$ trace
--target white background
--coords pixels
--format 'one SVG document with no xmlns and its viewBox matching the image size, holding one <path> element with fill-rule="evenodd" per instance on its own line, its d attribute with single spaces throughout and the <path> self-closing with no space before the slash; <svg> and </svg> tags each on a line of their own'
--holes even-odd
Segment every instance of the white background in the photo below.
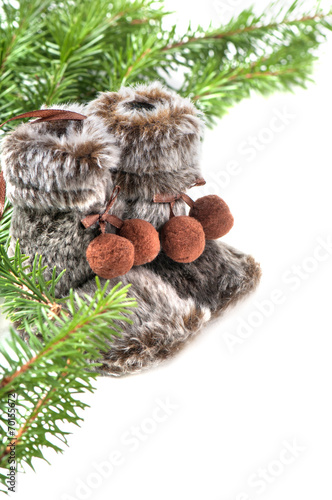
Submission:
<svg viewBox="0 0 332 500">
<path fill-rule="evenodd" d="M 47 451 L 51 466 L 41 461 L 35 463 L 37 474 L 30 470 L 19 476 L 17 500 L 29 498 L 54 500 L 115 498 L 119 500 L 140 499 L 241 500 L 258 499 L 281 500 L 331 498 L 332 434 L 331 378 L 331 286 L 332 254 L 319 249 L 323 241 L 332 243 L 331 212 L 332 207 L 331 186 L 331 65 L 332 47 L 331 43 L 323 46 L 315 71 L 315 82 L 306 90 L 296 89 L 294 94 L 275 94 L 268 99 L 256 96 L 237 105 L 213 130 L 206 133 L 202 156 L 203 174 L 208 181 L 207 190 L 223 197 L 230 206 L 237 223 L 224 240 L 255 257 L 263 268 L 263 277 L 257 292 L 206 329 L 177 357 L 156 369 L 121 379 L 99 378 L 97 393 L 84 399 L 92 406 L 85 413 L 85 421 L 69 438 L 70 447 L 61 456 Z M 165 7 L 177 11 L 172 20 L 185 27 L 189 19 L 200 23 L 217 22 L 222 10 L 231 16 L 251 3 L 237 0 L 203 1 L 168 0 Z M 248 153 L 247 147 L 252 138 L 257 138 L 259 145 Z M 168 400 L 172 407 L 167 413 L 158 406 Z M 107 477 L 102 478 L 95 468 L 103 466 Z M 256 0 L 257 12 L 265 7 L 265 2 Z M 140 437 L 132 437 L 139 427 Z M 282 114 L 285 120 L 273 118 Z M 293 454 L 286 449 L 295 446 Z"/>
</svg>

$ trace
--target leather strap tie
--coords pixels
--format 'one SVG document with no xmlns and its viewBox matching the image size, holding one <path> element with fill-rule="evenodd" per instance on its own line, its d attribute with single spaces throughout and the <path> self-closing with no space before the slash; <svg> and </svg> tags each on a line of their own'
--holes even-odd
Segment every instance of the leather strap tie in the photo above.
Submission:
<svg viewBox="0 0 332 500">
<path fill-rule="evenodd" d="M 185 193 L 181 192 L 181 193 L 176 195 L 166 194 L 156 194 L 152 200 L 156 203 L 175 203 L 176 200 L 182 199 L 186 204 L 192 208 L 194 204 L 194 201 Z"/>
<path fill-rule="evenodd" d="M 195 182 L 196 183 L 192 185 L 191 188 L 197 186 L 202 186 L 206 184 L 206 182 L 204 178 L 197 178 Z"/>
<path fill-rule="evenodd" d="M 36 110 L 24 113 L 11 118 L 7 120 L 0 125 L 0 128 L 5 124 L 13 120 L 32 117 L 40 117 L 40 118 L 29 123 L 33 124 L 47 121 L 64 120 L 83 120 L 87 118 L 87 116 L 71 111 L 66 110 L 52 109 L 46 109 L 42 110 Z"/>
<path fill-rule="evenodd" d="M 156 203 L 170 203 L 170 217 L 173 217 L 174 215 L 173 209 L 176 201 L 182 199 L 192 209 L 194 205 L 194 202 L 186 193 L 182 192 L 176 195 L 172 194 L 158 194 L 154 195 L 153 200 Z M 194 184 L 190 188 L 197 186 L 202 186 L 206 184 L 206 181 L 202 178 L 197 178 Z"/>
<path fill-rule="evenodd" d="M 180 193 L 175 195 L 171 194 L 158 194 L 154 195 L 153 201 L 156 203 L 170 203 L 170 218 L 174 217 L 174 213 L 173 210 L 175 203 L 177 200 L 181 199 L 191 208 L 193 208 L 194 204 L 194 202 L 186 193 L 182 192 Z M 195 184 L 191 187 L 204 185 L 207 182 L 202 178 L 198 178 Z"/>
<path fill-rule="evenodd" d="M 119 229 L 123 226 L 123 221 L 116 216 L 107 213 L 113 205 L 121 189 L 117 184 L 113 190 L 109 201 L 105 210 L 102 214 L 93 214 L 89 215 L 83 219 L 81 221 L 85 228 L 88 228 L 99 221 L 100 228 L 102 233 L 105 233 L 106 229 L 106 222 L 107 222 Z"/>
</svg>

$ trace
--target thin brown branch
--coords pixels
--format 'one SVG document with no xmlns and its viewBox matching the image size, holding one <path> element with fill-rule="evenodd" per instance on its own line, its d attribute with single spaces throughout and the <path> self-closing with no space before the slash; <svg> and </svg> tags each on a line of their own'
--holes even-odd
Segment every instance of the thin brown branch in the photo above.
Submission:
<svg viewBox="0 0 332 500">
<path fill-rule="evenodd" d="M 289 68 L 282 71 L 274 71 L 256 72 L 244 74 L 243 78 L 249 79 L 262 77 L 269 76 L 279 76 L 285 74 L 297 72 L 295 68 Z M 234 80 L 243 75 L 235 75 L 234 75 L 229 78 L 229 80 Z"/>
<path fill-rule="evenodd" d="M 10 54 L 10 52 L 12 48 L 17 37 L 16 33 L 14 33 L 10 42 L 8 45 L 1 63 L 0 70 L 2 72 L 4 70 L 5 64 Z"/>
<path fill-rule="evenodd" d="M 64 341 L 76 331 L 80 329 L 84 324 L 90 321 L 91 317 L 88 317 L 85 321 L 78 324 L 60 340 L 52 345 L 47 349 L 42 351 L 28 361 L 14 373 L 8 377 L 4 377 L 0 383 L 0 388 L 4 387 L 10 383 L 18 376 L 23 373 L 30 368 L 33 363 L 34 363 L 40 358 L 52 350 L 55 346 Z M 46 403 L 50 397 L 51 393 L 56 390 L 56 386 L 50 392 L 38 401 L 35 408 L 28 419 L 25 423 L 19 430 L 16 436 L 16 443 L 26 430 L 28 426 L 37 416 L 40 410 L 40 407 Z M 0 462 L 5 455 L 7 455 L 10 449 L 8 445 L 4 451 L 0 456 Z M 64 372 L 59 376 L 61 377 L 65 376 L 68 372 Z M 106 311 L 104 309 L 97 314 L 102 314 Z M 67 359 L 67 364 L 69 364 L 71 360 Z"/>
<path fill-rule="evenodd" d="M 259 78 L 269 76 L 280 76 L 284 74 L 287 74 L 296 72 L 296 68 L 290 68 L 280 71 L 275 71 L 255 72 L 243 74 L 238 74 L 230 76 L 228 80 L 226 81 L 231 81 L 245 79 Z M 210 92 L 205 92 L 205 93 L 198 95 L 197 95 L 192 98 L 195 102 L 196 101 L 210 94 Z M 215 90 L 212 92 L 215 93 Z"/>
<path fill-rule="evenodd" d="M 143 18 L 145 19 L 134 19 L 129 23 L 132 25 L 136 25 L 145 24 L 149 22 L 149 19 L 147 18 Z"/>
<path fill-rule="evenodd" d="M 65 335 L 62 339 L 55 343 L 51 345 L 48 349 L 40 351 L 37 355 L 32 357 L 15 372 L 11 375 L 3 378 L 0 383 L 0 388 L 4 387 L 12 382 L 13 380 L 26 371 L 37 361 L 44 356 L 49 352 L 53 350 L 55 346 L 64 341 L 78 329 L 83 325 L 79 324 L 72 330 Z"/>
<path fill-rule="evenodd" d="M 108 24 L 112 24 L 117 22 L 120 19 L 130 12 L 129 8 L 126 10 L 122 11 L 113 16 L 106 21 Z M 128 23 L 131 25 L 147 24 L 149 21 L 153 19 L 157 19 L 157 15 L 156 17 L 137 19 L 133 19 Z"/>
<path fill-rule="evenodd" d="M 39 353 L 39 354 L 31 358 L 15 372 L 11 375 L 3 378 L 0 383 L 0 388 L 4 387 L 10 383 L 14 379 L 18 376 L 23 373 L 39 358 L 41 353 Z"/>
<path fill-rule="evenodd" d="M 140 62 L 147 55 L 151 52 L 151 49 L 149 47 L 148 49 L 144 51 L 141 55 L 142 56 L 139 56 L 135 62 L 136 63 Z M 129 66 L 125 75 L 124 77 L 126 80 L 134 68 L 135 66 L 135 64 L 134 64 L 130 66 Z"/>
<path fill-rule="evenodd" d="M 51 302 L 48 298 L 48 297 L 43 294 L 41 294 L 44 299 L 44 303 L 50 307 L 50 310 L 48 314 L 48 318 L 50 319 L 55 316 L 53 315 L 59 316 L 62 308 L 61 304 L 59 304 L 56 302 Z M 25 284 L 21 284 L 17 283 L 18 288 L 30 295 L 32 292 Z M 14 278 L 18 280 L 20 278 L 19 277 L 15 275 L 11 270 L 10 273 Z M 33 300 L 31 296 L 27 297 L 31 300 Z M 41 300 L 37 301 L 34 302 L 42 303 L 41 302 Z"/>
<path fill-rule="evenodd" d="M 270 29 L 278 27 L 278 26 L 301 23 L 310 20 L 321 19 L 327 16 L 329 14 L 318 13 L 312 16 L 303 16 L 302 18 L 294 20 L 288 20 L 286 19 L 281 22 L 276 22 L 265 25 L 255 25 L 226 32 L 222 33 L 213 33 L 200 37 L 191 37 L 186 41 L 182 41 L 172 44 L 166 46 L 161 49 L 161 51 L 167 51 L 175 49 L 186 45 L 204 40 L 222 39 L 233 36 L 239 34 L 250 32 L 261 29 Z"/>
<path fill-rule="evenodd" d="M 22 19 L 19 24 L 18 28 L 17 28 L 16 32 L 14 32 L 10 42 L 9 45 L 8 45 L 5 53 L 0 67 L 0 71 L 4 70 L 5 64 L 10 54 L 10 52 L 14 45 L 17 37 L 17 35 L 23 27 L 26 21 L 26 19 Z"/>
<path fill-rule="evenodd" d="M 48 348 L 39 352 L 37 355 L 31 358 L 15 372 L 13 374 L 3 378 L 0 382 L 0 388 L 4 387 L 10 383 L 22 373 L 29 369 L 33 363 L 34 363 L 51 351 L 60 343 L 65 341 L 70 336 L 82 327 L 92 319 L 90 315 L 85 321 L 80 322 L 62 338 L 58 341 L 54 343 Z M 104 314 L 107 309 L 104 309 L 100 311 L 99 310 L 98 315 Z"/>
<path fill-rule="evenodd" d="M 44 397 L 39 399 L 34 409 L 24 424 L 18 431 L 16 435 L 13 439 L 17 445 L 19 441 L 22 436 L 27 430 L 32 422 L 36 419 L 39 413 L 41 408 L 45 406 L 45 405 L 50 399 L 52 394 L 59 388 L 53 386 L 52 390 L 47 393 Z M 11 448 L 9 443 L 0 456 L 0 463 L 5 456 L 10 453 Z M 66 376 L 68 372 L 64 371 L 64 372 L 60 374 L 59 378 Z M 67 365 L 70 364 L 70 359 L 67 359 Z"/>
</svg>

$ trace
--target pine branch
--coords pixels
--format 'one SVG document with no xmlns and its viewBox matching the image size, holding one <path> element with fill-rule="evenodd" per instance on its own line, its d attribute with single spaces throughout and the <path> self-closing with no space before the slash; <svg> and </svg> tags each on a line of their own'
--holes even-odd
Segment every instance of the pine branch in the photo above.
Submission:
<svg viewBox="0 0 332 500">
<path fill-rule="evenodd" d="M 0 222 L 0 245 L 5 245 L 5 244 L 8 240 L 12 214 L 12 208 L 7 199 L 6 201 L 3 216 L 1 221 Z"/>
<path fill-rule="evenodd" d="M 233 19 L 225 26 L 218 30 L 212 29 L 205 32 L 198 30 L 198 36 L 190 36 L 174 43 L 167 44 L 163 50 L 172 54 L 182 53 L 187 62 L 191 60 L 190 68 L 185 75 L 185 80 L 179 92 L 192 98 L 205 113 L 209 124 L 213 124 L 216 117 L 220 117 L 227 112 L 230 107 L 246 97 L 253 91 L 266 95 L 278 90 L 291 90 L 296 86 L 304 87 L 311 79 L 317 49 L 326 36 L 327 32 L 332 29 L 332 12 L 324 13 L 318 8 L 307 14 L 298 14 L 300 2 L 294 2 L 288 10 L 281 8 L 277 14 L 271 18 L 270 7 L 261 15 L 256 16 L 251 8 L 243 11 L 237 19 Z"/>
<path fill-rule="evenodd" d="M 278 90 L 290 90 L 296 86 L 303 86 L 310 80 L 317 49 L 332 26 L 331 12 L 325 13 L 318 7 L 308 12 L 301 12 L 301 2 L 296 1 L 287 9 L 281 1 L 268 6 L 263 14 L 255 14 L 252 8 L 244 10 L 238 17 L 231 19 L 225 26 L 192 29 L 190 24 L 186 33 L 179 37 L 175 26 L 166 32 L 161 21 L 167 14 L 160 3 L 157 9 L 151 0 L 118 0 L 111 5 L 107 0 L 97 0 L 93 4 L 88 0 L 67 0 L 64 9 L 52 4 L 52 10 L 46 1 L 41 8 L 36 1 L 28 8 L 28 0 L 20 0 L 19 8 L 7 7 L 8 19 L 2 29 L 3 34 L 14 18 L 19 27 L 12 27 L 5 39 L 4 71 L 0 76 L 0 112 L 4 119 L 12 113 L 38 108 L 42 103 L 67 102 L 73 100 L 84 102 L 93 98 L 100 91 L 117 90 L 119 86 L 159 79 L 169 86 L 171 75 L 180 69 L 184 72 L 184 81 L 178 93 L 192 98 L 205 113 L 210 126 L 231 107 L 254 91 L 265 94 Z M 28 19 L 38 17 L 40 23 L 22 23 L 22 11 Z"/>
<path fill-rule="evenodd" d="M 45 281 L 43 274 L 46 268 L 42 266 L 42 257 L 36 254 L 32 267 L 23 265 L 28 257 L 22 255 L 20 251 L 19 242 L 17 242 L 14 257 L 9 257 L 7 253 L 9 247 L 0 246 L 0 298 L 4 299 L 2 306 L 3 313 L 20 329 L 22 320 L 29 324 L 33 322 L 36 316 L 37 311 L 40 306 L 46 309 L 47 315 L 58 314 L 61 309 L 61 301 L 57 302 L 55 298 L 55 287 L 65 272 L 64 270 L 56 277 L 56 268 L 53 269 L 52 277 L 50 281 Z"/>
<path fill-rule="evenodd" d="M 170 51 L 196 43 L 201 43 L 205 41 L 227 39 L 231 39 L 236 35 L 242 35 L 246 33 L 273 30 L 282 28 L 284 26 L 296 26 L 307 22 L 308 21 L 317 21 L 326 18 L 326 14 L 317 12 L 313 15 L 305 15 L 298 19 L 290 20 L 286 18 L 279 22 L 273 22 L 266 24 L 256 24 L 223 32 L 216 32 L 206 33 L 201 36 L 195 37 L 190 37 L 189 39 L 180 41 L 166 46 L 162 48 L 162 52 Z M 252 9 L 246 12 L 252 13 Z"/>
<path fill-rule="evenodd" d="M 174 71 L 183 74 L 182 84 L 176 89 L 181 95 L 190 97 L 205 114 L 209 125 L 254 91 L 262 95 L 306 85 L 310 80 L 319 47 L 332 27 L 332 11 L 325 13 L 318 7 L 304 13 L 300 1 L 294 1 L 290 8 L 285 8 L 281 2 L 269 6 L 262 14 L 256 14 L 253 9 L 247 9 L 223 26 L 211 26 L 207 31 L 199 26 L 193 30 L 190 24 L 186 33 L 179 35 L 175 26 L 169 31 L 164 29 L 163 20 L 168 13 L 152 0 L 68 0 L 60 4 L 47 0 L 19 0 L 14 3 L 4 0 L 0 9 L 0 110 L 1 122 L 18 113 L 38 108 L 42 105 L 72 101 L 85 102 L 94 98 L 99 91 L 116 90 L 121 86 L 160 79 L 169 87 Z M 27 265 L 17 243 L 14 257 L 8 257 L 9 231 L 12 209 L 6 201 L 5 213 L 0 225 L 0 296 L 4 301 L 2 308 L 5 315 L 19 328 L 27 332 L 28 344 L 11 330 L 11 338 L 0 346 L 0 406 L 2 413 L 0 428 L 7 437 L 0 447 L 0 465 L 7 465 L 8 449 L 6 397 L 12 392 L 18 393 L 17 409 L 16 448 L 18 463 L 32 466 L 36 457 L 43 458 L 43 445 L 60 452 L 67 441 L 67 433 L 60 425 L 60 421 L 77 424 L 83 419 L 78 413 L 87 406 L 78 398 L 86 391 L 94 390 L 92 383 L 97 374 L 101 352 L 107 349 L 135 304 L 127 295 L 127 288 L 101 289 L 98 278 L 96 295 L 82 299 L 71 291 L 69 297 L 60 300 L 55 298 L 55 286 L 61 278 L 54 269 L 50 281 L 45 280 L 41 257 L 36 254 L 32 267 Z M 17 124 L 11 123 L 1 134 Z M 5 481 L 5 474 L 0 472 L 0 480 Z"/>
<path fill-rule="evenodd" d="M 21 466 L 27 464 L 33 468 L 33 459 L 43 457 L 44 446 L 61 453 L 63 448 L 61 444 L 67 444 L 67 432 L 59 426 L 60 421 L 78 425 L 82 418 L 76 411 L 85 409 L 87 405 L 78 398 L 83 393 L 94 390 L 93 381 L 98 375 L 97 370 L 101 353 L 109 350 L 113 335 L 120 336 L 121 323 L 130 321 L 128 316 L 137 302 L 127 297 L 128 286 L 121 288 L 121 282 L 109 292 L 107 281 L 102 289 L 98 278 L 96 278 L 97 290 L 93 297 L 85 296 L 84 300 L 71 290 L 68 298 L 57 301 L 61 307 L 50 315 L 47 305 L 47 287 L 53 290 L 57 279 L 53 276 L 52 283 L 40 280 L 39 270 L 44 270 L 39 261 L 38 282 L 37 287 L 31 284 L 31 274 L 24 266 L 24 257 L 19 254 L 19 245 L 17 244 L 15 257 L 7 258 L 2 248 L 2 268 L 7 267 L 9 259 L 11 264 L 8 272 L 14 270 L 18 276 L 10 283 L 13 287 L 15 283 L 18 301 L 22 300 L 22 281 L 26 288 L 34 292 L 45 292 L 45 297 L 38 296 L 34 308 L 34 322 L 26 318 L 31 311 L 27 300 L 19 307 L 26 317 L 20 319 L 29 336 L 29 344 L 25 343 L 15 332 L 11 330 L 11 338 L 0 346 L 0 408 L 2 412 L 0 426 L 6 438 L 0 446 L 0 466 L 4 471 L 0 476 L 5 485 L 8 452 L 10 452 L 9 441 L 15 441 L 16 461 Z M 18 394 L 16 405 L 16 423 L 14 435 L 8 434 L 7 422 L 8 418 L 7 395 L 14 393 Z M 6 298 L 4 308 L 13 313 L 14 302 Z M 0 291 L 3 297 L 6 284 L 0 280 Z"/>
</svg>

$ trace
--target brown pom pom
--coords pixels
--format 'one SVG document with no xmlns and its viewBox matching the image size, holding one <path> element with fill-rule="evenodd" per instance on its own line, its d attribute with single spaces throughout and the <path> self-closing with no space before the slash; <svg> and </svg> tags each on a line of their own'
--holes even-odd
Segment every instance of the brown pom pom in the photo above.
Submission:
<svg viewBox="0 0 332 500">
<path fill-rule="evenodd" d="M 134 266 L 142 265 L 155 259 L 160 250 L 160 242 L 158 233 L 152 224 L 144 220 L 138 219 L 126 219 L 124 222 L 118 233 L 121 236 L 128 239 L 133 244 L 135 249 Z"/>
<path fill-rule="evenodd" d="M 168 256 L 176 262 L 185 263 L 193 262 L 195 260 L 203 253 L 205 246 L 205 236 L 202 226 L 199 221 L 191 217 L 185 216 L 177 216 L 171 218 L 163 227 L 161 231 L 161 239 L 163 249 Z"/>
<path fill-rule="evenodd" d="M 134 262 L 134 247 L 130 241 L 114 234 L 102 234 L 92 240 L 87 249 L 86 256 L 91 269 L 99 276 L 106 279 L 109 279 L 126 274 L 132 267 Z"/>
<path fill-rule="evenodd" d="M 199 221 L 202 224 L 206 239 L 209 240 L 217 239 L 228 233 L 233 226 L 234 222 L 234 219 L 227 204 L 219 196 L 213 195 L 209 195 L 200 198 L 195 202 L 189 213 L 189 216 L 193 217 Z"/>
</svg>

